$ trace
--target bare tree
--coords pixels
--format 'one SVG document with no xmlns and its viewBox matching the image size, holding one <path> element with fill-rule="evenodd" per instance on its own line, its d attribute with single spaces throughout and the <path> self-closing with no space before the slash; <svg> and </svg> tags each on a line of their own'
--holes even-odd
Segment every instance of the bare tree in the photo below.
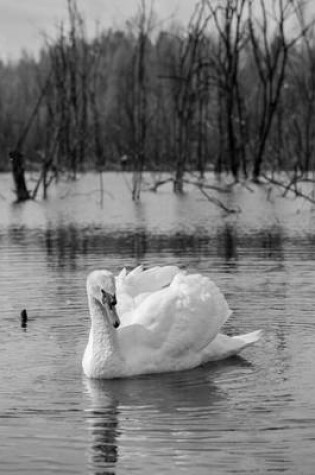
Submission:
<svg viewBox="0 0 315 475">
<path fill-rule="evenodd" d="M 54 90 L 53 112 L 49 112 L 55 119 L 58 129 L 57 137 L 58 145 L 57 151 L 59 163 L 64 163 L 71 172 L 74 179 L 78 168 L 83 165 L 88 145 L 88 108 L 90 72 L 91 68 L 89 49 L 85 35 L 84 22 L 77 8 L 75 0 L 67 0 L 70 27 L 67 34 L 63 25 L 61 25 L 58 40 L 49 48 L 52 67 L 52 79 Z"/>
<path fill-rule="evenodd" d="M 171 92 L 173 100 L 174 109 L 175 153 L 175 165 L 174 188 L 174 192 L 182 192 L 184 183 L 183 179 L 185 174 L 187 161 L 192 150 L 192 140 L 193 120 L 197 110 L 197 121 L 199 124 L 199 134 L 202 133 L 202 121 L 204 114 L 204 108 L 201 93 L 202 89 L 201 85 L 202 79 L 202 63 L 200 60 L 200 50 L 203 37 L 208 21 L 208 17 L 205 13 L 204 2 L 199 2 L 196 7 L 188 25 L 188 34 L 181 36 L 177 35 L 174 39 L 175 47 L 169 59 L 169 73 L 163 78 L 171 80 Z M 199 152 L 202 153 L 201 146 L 201 142 L 199 142 Z"/>
<path fill-rule="evenodd" d="M 100 87 L 105 88 L 106 86 L 102 80 L 101 69 L 101 59 L 102 55 L 101 46 L 98 41 L 95 41 L 92 49 L 93 61 L 91 71 L 91 78 L 89 91 L 89 95 L 91 108 L 91 112 L 93 127 L 93 134 L 94 152 L 95 154 L 97 167 L 100 168 L 104 165 L 105 159 L 104 149 L 102 141 L 101 124 L 101 115 L 100 106 L 98 98 L 100 97 L 99 89 Z"/>
<path fill-rule="evenodd" d="M 308 173 L 314 164 L 312 161 L 315 149 L 315 73 L 315 45 L 314 41 L 315 37 L 314 24 L 309 24 L 306 20 L 306 10 L 307 2 L 303 1 L 296 1 L 296 13 L 301 32 L 302 32 L 301 39 L 297 48 L 293 50 L 289 62 L 289 69 L 286 80 L 286 85 L 287 95 L 286 102 L 290 107 L 288 116 L 289 128 L 287 141 L 291 146 L 293 145 L 294 162 L 295 169 L 299 170 L 301 174 Z"/>
<path fill-rule="evenodd" d="M 244 103 L 241 90 L 240 81 L 240 69 L 241 53 L 248 39 L 248 34 L 245 20 L 246 6 L 247 0 L 228 0 L 215 2 L 208 0 L 206 2 L 211 14 L 218 36 L 218 47 L 215 55 L 212 56 L 212 61 L 214 65 L 217 77 L 219 118 L 220 142 L 220 160 L 223 154 L 223 147 L 224 139 L 222 136 L 226 127 L 226 134 L 227 148 L 229 160 L 229 168 L 237 181 L 241 163 L 243 163 L 243 170 L 246 175 L 246 137 L 244 123 Z M 219 161 L 218 168 L 222 168 L 221 163 Z"/>
<path fill-rule="evenodd" d="M 293 37 L 289 35 L 288 30 L 289 21 L 295 13 L 294 3 L 290 0 L 282 0 L 272 3 L 272 10 L 267 9 L 266 3 L 262 0 L 259 0 L 259 4 L 255 4 L 255 13 L 253 7 L 253 0 L 249 0 L 249 18 L 248 22 L 253 56 L 259 82 L 258 93 L 258 108 L 255 112 L 257 119 L 257 126 L 254 138 L 254 144 L 253 149 L 254 153 L 253 174 L 254 181 L 258 181 L 261 171 L 265 151 L 268 139 L 275 114 L 281 98 L 289 57 L 289 52 L 292 47 L 300 37 L 300 33 Z"/>
<path fill-rule="evenodd" d="M 147 128 L 149 119 L 148 108 L 148 57 L 147 50 L 150 44 L 150 36 L 154 27 L 154 14 L 151 2 L 149 10 L 145 0 L 141 0 L 137 17 L 135 20 L 136 34 L 136 42 L 134 56 L 134 68 L 133 72 L 134 76 L 134 107 L 133 120 L 135 136 L 134 141 L 135 148 L 134 153 L 134 166 L 132 192 L 132 199 L 137 202 L 140 197 L 141 186 L 142 182 L 142 175 L 146 159 Z"/>
</svg>

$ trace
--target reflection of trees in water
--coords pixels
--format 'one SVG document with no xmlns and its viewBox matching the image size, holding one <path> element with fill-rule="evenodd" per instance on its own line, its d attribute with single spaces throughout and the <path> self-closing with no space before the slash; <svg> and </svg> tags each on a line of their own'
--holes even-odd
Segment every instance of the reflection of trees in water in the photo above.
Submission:
<svg viewBox="0 0 315 475">
<path fill-rule="evenodd" d="M 283 250 L 284 242 L 281 227 L 272 227 L 258 232 L 245 235 L 232 224 L 227 223 L 222 227 L 218 228 L 216 233 L 208 235 L 200 229 L 196 229 L 195 233 L 178 232 L 171 234 L 156 234 L 148 232 L 143 228 L 131 231 L 118 231 L 105 228 L 86 228 L 78 227 L 72 224 L 49 227 L 45 230 L 30 230 L 22 227 L 9 229 L 7 234 L 12 244 L 41 246 L 44 241 L 45 249 L 49 264 L 55 267 L 75 269 L 77 265 L 77 259 L 82 256 L 89 255 L 89 257 L 98 256 L 102 259 L 107 256 L 132 259 L 137 263 L 142 262 L 148 254 L 160 255 L 164 253 L 170 256 L 187 259 L 219 257 L 231 268 L 237 265 L 241 255 L 243 259 L 247 254 L 256 255 L 261 259 L 284 260 L 284 254 Z M 303 258 L 307 259 L 312 252 L 312 248 L 306 246 Z"/>
<path fill-rule="evenodd" d="M 57 265 L 57 267 L 65 267 L 67 264 L 70 268 L 75 269 L 77 256 L 85 253 L 85 236 L 80 229 L 72 225 L 66 226 L 59 226 L 55 228 L 48 228 L 45 232 L 45 240 L 46 250 L 49 261 Z"/>
<path fill-rule="evenodd" d="M 46 250 L 49 261 L 58 267 L 70 266 L 71 268 L 75 268 L 77 258 L 83 255 L 99 255 L 102 259 L 107 255 L 117 255 L 120 257 L 124 255 L 135 258 L 139 263 L 144 257 L 147 250 L 147 233 L 143 230 L 139 230 L 131 233 L 113 232 L 109 232 L 105 230 L 82 229 L 74 226 L 65 226 L 54 229 L 48 228 L 45 233 L 45 240 Z"/>
<path fill-rule="evenodd" d="M 76 259 L 82 255 L 99 255 L 102 259 L 106 255 L 133 258 L 137 263 L 141 263 L 144 259 L 147 253 L 159 253 L 166 251 L 174 256 L 181 255 L 206 255 L 208 251 L 209 239 L 207 236 L 201 236 L 189 235 L 182 233 L 177 233 L 173 235 L 156 235 L 146 232 L 143 228 L 132 232 L 109 232 L 105 230 L 82 229 L 71 226 L 67 226 L 54 229 L 50 228 L 45 231 L 45 245 L 48 259 L 54 266 L 61 267 L 69 266 L 75 269 L 76 263 Z"/>
<path fill-rule="evenodd" d="M 148 238 L 147 234 L 144 229 L 143 231 L 136 232 L 133 236 L 131 240 L 132 248 L 131 246 L 132 251 L 132 255 L 136 260 L 138 264 L 141 264 L 141 262 L 145 256 L 148 248 Z"/>
<path fill-rule="evenodd" d="M 219 257 L 223 258 L 224 261 L 229 264 L 229 267 L 235 267 L 238 255 L 237 248 L 237 242 L 235 228 L 227 223 L 224 228 L 219 231 L 217 238 L 217 248 Z"/>
<path fill-rule="evenodd" d="M 231 265 L 235 266 L 238 259 L 239 249 L 244 255 L 249 249 L 254 250 L 264 249 L 263 258 L 283 260 L 283 242 L 281 230 L 273 228 L 247 236 L 238 235 L 236 229 L 228 223 L 222 228 L 218 229 L 217 233 L 212 236 L 208 236 L 198 231 L 194 234 L 188 234 L 180 232 L 172 234 L 151 234 L 142 229 L 131 232 L 109 232 L 105 230 L 81 229 L 74 226 L 62 226 L 55 229 L 49 228 L 45 233 L 45 242 L 47 254 L 50 260 L 54 260 L 54 263 L 61 267 L 68 265 L 75 267 L 77 257 L 81 255 L 115 255 L 132 257 L 137 262 L 142 262 L 147 253 L 160 253 L 164 251 L 174 256 L 201 257 L 216 255 Z"/>
<path fill-rule="evenodd" d="M 59 267 L 69 266 L 75 268 L 77 258 L 82 255 L 100 255 L 102 259 L 106 255 L 116 255 L 120 258 L 124 256 L 133 258 L 137 263 L 141 263 L 145 258 L 148 253 L 155 254 L 159 254 L 165 252 L 176 257 L 186 256 L 188 258 L 197 256 L 202 257 L 206 256 L 215 252 L 214 244 L 217 240 L 222 241 L 220 234 L 210 239 L 209 237 L 198 233 L 194 234 L 177 233 L 169 235 L 162 234 L 158 235 L 149 233 L 142 229 L 131 232 L 109 232 L 97 230 L 84 230 L 70 226 L 53 229 L 48 229 L 45 233 L 46 252 L 50 262 Z M 231 239 L 224 239 L 226 246 L 223 254 L 228 260 L 231 253 Z M 222 258 L 222 252 L 218 253 Z"/>
<path fill-rule="evenodd" d="M 284 259 L 283 252 L 283 235 L 282 231 L 279 227 L 273 228 L 264 231 L 260 233 L 261 235 L 261 246 L 264 251 L 263 257 L 269 259 L 282 260 Z"/>
<path fill-rule="evenodd" d="M 218 255 L 228 262 L 232 260 L 238 260 L 240 251 L 244 257 L 247 253 L 259 255 L 260 258 L 269 259 L 283 260 L 283 237 L 281 229 L 278 227 L 271 227 L 260 231 L 245 235 L 240 232 L 233 226 L 227 223 L 226 226 L 219 231 L 217 235 L 217 245 Z M 264 253 L 260 253 L 262 249 Z"/>
</svg>

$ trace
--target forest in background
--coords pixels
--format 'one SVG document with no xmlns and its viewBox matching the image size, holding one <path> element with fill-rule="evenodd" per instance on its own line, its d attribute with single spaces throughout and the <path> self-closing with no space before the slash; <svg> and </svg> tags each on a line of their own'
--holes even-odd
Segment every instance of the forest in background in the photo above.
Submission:
<svg viewBox="0 0 315 475">
<path fill-rule="evenodd" d="M 315 124 L 315 63 L 314 20 L 307 13 L 305 0 L 279 0 L 275 2 L 260 0 L 202 0 L 197 3 L 187 26 L 168 25 L 156 17 L 151 3 L 140 0 L 137 15 L 128 21 L 124 29 L 98 30 L 93 39 L 88 39 L 84 20 L 74 0 L 67 0 L 69 22 L 60 25 L 53 40 L 45 40 L 38 60 L 26 54 L 16 63 L 0 63 L 0 169 L 5 172 L 11 168 L 11 161 L 24 159 L 23 168 L 40 171 L 44 188 L 62 173 L 74 178 L 80 170 L 133 170 L 133 199 L 139 199 L 143 171 L 168 171 L 174 184 L 174 191 L 182 192 L 187 171 L 197 172 L 202 177 L 206 170 L 230 174 L 234 180 L 249 178 L 257 182 L 267 173 L 272 177 L 274 172 L 284 171 L 292 173 L 292 180 L 307 179 L 314 170 Z"/>
</svg>

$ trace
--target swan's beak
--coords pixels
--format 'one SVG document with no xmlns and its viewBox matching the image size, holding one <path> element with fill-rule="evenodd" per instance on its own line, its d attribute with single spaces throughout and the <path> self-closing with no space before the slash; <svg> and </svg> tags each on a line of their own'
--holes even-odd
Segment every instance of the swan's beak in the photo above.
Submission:
<svg viewBox="0 0 315 475">
<path fill-rule="evenodd" d="M 108 316 L 109 320 L 112 324 L 114 328 L 118 328 L 120 325 L 120 320 L 115 307 L 116 303 L 116 297 L 114 296 L 115 297 L 110 296 L 113 301 L 113 303 L 112 304 L 109 300 L 109 296 L 104 293 L 102 293 L 102 298 L 101 300 L 104 307 Z"/>
<path fill-rule="evenodd" d="M 110 319 L 113 325 L 113 327 L 117 329 L 120 325 L 120 320 L 116 310 L 114 306 L 112 309 L 108 308 L 108 312 L 110 317 Z"/>
</svg>

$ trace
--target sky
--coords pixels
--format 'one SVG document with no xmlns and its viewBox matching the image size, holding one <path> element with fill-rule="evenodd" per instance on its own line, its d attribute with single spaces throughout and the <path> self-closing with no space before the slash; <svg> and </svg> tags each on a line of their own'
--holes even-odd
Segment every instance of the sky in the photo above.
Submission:
<svg viewBox="0 0 315 475">
<path fill-rule="evenodd" d="M 67 17 L 66 0 L 0 0 L 0 58 L 6 60 L 17 60 L 23 50 L 36 55 L 43 44 L 45 34 L 52 38 L 56 35 L 57 25 Z M 124 26 L 125 22 L 136 13 L 139 0 L 78 0 L 79 9 L 85 16 L 88 31 L 91 35 L 96 29 L 98 24 L 100 29 L 112 26 Z M 158 18 L 164 20 L 172 17 L 177 21 L 185 23 L 190 17 L 195 5 L 195 0 L 155 0 L 154 5 Z"/>
</svg>

